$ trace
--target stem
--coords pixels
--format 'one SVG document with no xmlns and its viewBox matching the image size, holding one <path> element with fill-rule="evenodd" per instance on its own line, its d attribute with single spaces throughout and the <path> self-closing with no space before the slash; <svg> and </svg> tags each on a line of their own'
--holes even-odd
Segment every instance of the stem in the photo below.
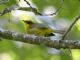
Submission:
<svg viewBox="0 0 80 60">
<path fill-rule="evenodd" d="M 26 3 L 27 4 L 29 5 L 32 10 L 35 14 L 48 16 L 51 15 L 55 15 L 62 7 L 64 1 L 62 1 L 62 3 L 60 7 L 53 13 L 49 14 L 43 14 L 39 12 L 36 8 L 32 7 L 30 3 L 28 1 L 24 0 Z"/>
<path fill-rule="evenodd" d="M 68 29 L 63 36 L 61 40 L 64 40 L 67 35 L 71 30 L 72 28 L 75 24 L 80 18 L 80 16 L 78 16 L 73 22 Z"/>
</svg>

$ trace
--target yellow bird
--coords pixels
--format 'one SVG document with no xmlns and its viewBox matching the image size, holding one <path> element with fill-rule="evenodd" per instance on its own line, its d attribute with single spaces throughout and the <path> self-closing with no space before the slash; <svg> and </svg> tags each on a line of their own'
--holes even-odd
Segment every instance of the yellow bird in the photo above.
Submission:
<svg viewBox="0 0 80 60">
<path fill-rule="evenodd" d="M 45 24 L 41 23 L 35 23 L 31 21 L 26 20 L 28 21 L 23 20 L 23 21 L 25 24 L 27 33 L 32 35 L 41 36 L 47 37 L 50 36 L 55 36 L 54 32 L 55 33 L 59 33 L 62 34 L 66 31 L 60 30 L 54 30 Z"/>
<path fill-rule="evenodd" d="M 51 40 L 60 40 L 62 36 L 61 34 L 65 31 L 59 30 L 53 30 L 52 28 L 45 24 L 41 23 L 35 23 L 29 20 L 30 21 L 26 20 L 28 21 L 23 20 L 24 24 L 25 23 L 27 34 L 36 35 L 34 36 L 39 36 L 50 37 Z M 48 50 L 48 53 L 53 54 L 59 54 L 61 51 L 54 48 L 50 48 L 49 47 L 45 48 Z M 58 33 L 59 33 L 59 34 L 58 35 Z M 56 51 L 56 52 L 55 53 L 55 51 Z"/>
</svg>

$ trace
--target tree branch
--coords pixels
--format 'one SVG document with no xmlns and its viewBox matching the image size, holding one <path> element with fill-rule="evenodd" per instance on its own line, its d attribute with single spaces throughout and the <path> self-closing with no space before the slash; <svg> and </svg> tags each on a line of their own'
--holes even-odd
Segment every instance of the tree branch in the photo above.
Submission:
<svg viewBox="0 0 80 60">
<path fill-rule="evenodd" d="M 21 34 L 16 32 L 12 32 L 7 30 L 0 29 L 0 37 L 2 38 L 11 40 L 15 41 L 19 41 L 32 44 L 43 45 L 50 47 L 57 48 L 58 49 L 63 48 L 66 49 L 64 48 L 69 48 L 73 49 L 71 48 L 79 49 L 80 47 L 80 41 L 78 40 L 79 41 L 74 40 L 76 41 L 70 40 L 60 40 L 62 41 L 56 40 L 51 40 L 50 37 L 42 37 L 31 35 L 25 34 Z"/>
</svg>

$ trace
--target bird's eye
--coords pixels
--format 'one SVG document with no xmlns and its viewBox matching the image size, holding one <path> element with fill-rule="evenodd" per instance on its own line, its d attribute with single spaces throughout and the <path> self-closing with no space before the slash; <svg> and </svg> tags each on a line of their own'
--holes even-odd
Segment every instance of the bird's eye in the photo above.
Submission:
<svg viewBox="0 0 80 60">
<path fill-rule="evenodd" d="M 55 36 L 55 34 L 54 33 L 50 33 L 49 36 Z"/>
<path fill-rule="evenodd" d="M 45 34 L 45 37 L 55 36 L 55 34 L 53 33 L 48 33 L 50 34 Z"/>
</svg>

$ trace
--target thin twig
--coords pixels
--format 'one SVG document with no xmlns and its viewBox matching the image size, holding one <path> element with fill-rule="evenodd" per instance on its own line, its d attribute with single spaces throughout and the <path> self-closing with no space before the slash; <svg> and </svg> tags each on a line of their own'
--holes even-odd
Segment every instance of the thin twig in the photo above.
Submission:
<svg viewBox="0 0 80 60">
<path fill-rule="evenodd" d="M 57 14 L 62 7 L 64 2 L 64 0 L 60 0 L 62 1 L 61 5 L 54 13 L 50 14 L 47 15 L 53 15 Z"/>
<path fill-rule="evenodd" d="M 32 7 L 30 3 L 28 1 L 24 0 L 26 3 L 27 4 L 29 5 L 33 12 L 39 15 L 46 15 L 44 16 L 54 15 L 61 9 L 64 1 L 62 1 L 62 5 L 56 10 L 57 11 L 51 14 L 44 14 L 40 13 L 37 9 Z"/>
<path fill-rule="evenodd" d="M 28 1 L 24 0 L 26 3 L 27 4 L 29 5 L 31 9 L 35 14 L 48 16 L 51 15 L 55 15 L 62 7 L 64 1 L 62 0 L 62 4 L 54 13 L 50 14 L 43 14 L 39 12 L 36 8 L 32 7 L 30 3 Z M 9 8 L 7 8 L 3 10 L 4 11 L 0 13 L 1 16 L 7 13 L 11 12 L 11 10 L 15 10 L 11 7 Z M 21 0 L 19 0 L 19 1 L 20 1 Z"/>
<path fill-rule="evenodd" d="M 38 12 L 38 10 L 37 9 L 32 7 L 30 3 L 28 1 L 24 0 L 26 3 L 27 4 L 29 5 L 33 12 L 39 15 L 42 15 L 42 13 Z"/>
<path fill-rule="evenodd" d="M 64 40 L 67 35 L 71 30 L 72 28 L 75 24 L 80 18 L 80 16 L 78 16 L 73 22 L 68 29 L 63 36 L 61 40 Z"/>
</svg>

